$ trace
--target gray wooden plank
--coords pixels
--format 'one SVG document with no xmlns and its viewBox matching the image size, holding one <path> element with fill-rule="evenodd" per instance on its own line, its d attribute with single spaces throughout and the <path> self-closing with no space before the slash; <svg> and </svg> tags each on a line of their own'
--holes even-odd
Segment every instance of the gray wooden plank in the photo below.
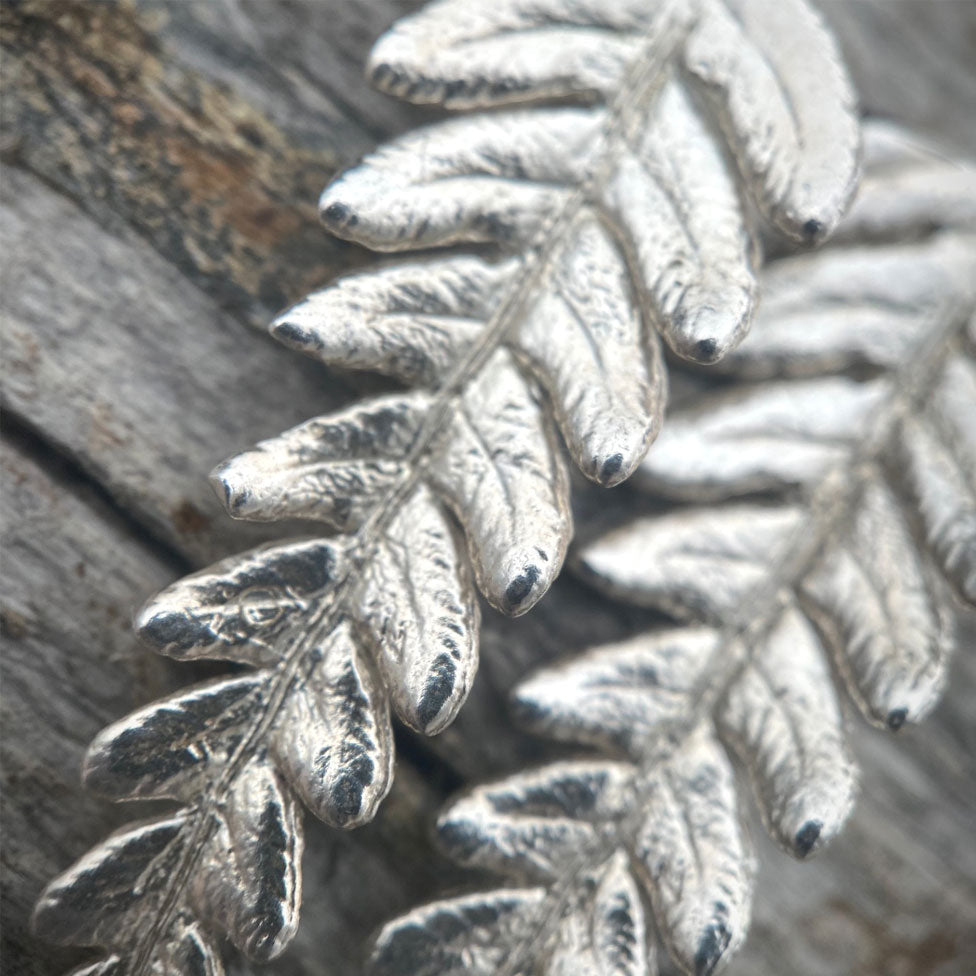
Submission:
<svg viewBox="0 0 976 976">
<path fill-rule="evenodd" d="M 128 624 L 143 595 L 167 581 L 175 568 L 131 537 L 131 529 L 74 480 L 52 478 L 19 450 L 3 445 L 2 523 L 3 527 L 2 787 L 3 821 L 3 959 L 13 970 L 41 974 L 70 957 L 35 942 L 26 930 L 27 918 L 43 884 L 112 828 L 130 817 L 131 812 L 101 801 L 82 789 L 79 777 L 80 761 L 88 742 L 103 725 L 142 703 L 146 696 L 161 696 L 185 679 L 185 670 L 136 646 Z"/>
<path fill-rule="evenodd" d="M 971 0 L 816 0 L 836 37 L 847 61 L 864 112 L 894 118 L 970 155 L 976 154 L 976 127 L 973 107 L 976 103 L 976 3 Z"/>
<path fill-rule="evenodd" d="M 226 314 L 143 241 L 124 229 L 114 234 L 101 227 L 73 203 L 26 172 L 7 167 L 1 187 L 0 245 L 5 253 L 4 345 L 5 357 L 4 405 L 72 457 L 165 541 L 198 563 L 288 532 L 288 527 L 236 524 L 226 514 L 206 480 L 208 472 L 224 458 L 317 413 L 325 412 L 349 398 L 347 387 L 320 366 L 283 348 Z"/>
<path fill-rule="evenodd" d="M 328 144 L 343 166 L 371 148 L 373 142 L 431 117 L 431 110 L 413 107 L 375 91 L 364 80 L 363 64 L 373 41 L 397 19 L 421 6 L 423 0 L 375 0 L 353 3 L 342 0 L 288 0 L 272 4 L 264 0 L 211 0 L 207 3 L 174 4 L 168 0 L 139 0 L 140 7 L 159 17 L 158 39 L 164 55 L 237 92 L 249 104 L 258 108 L 302 145 Z"/>
<path fill-rule="evenodd" d="M 159 43 L 158 31 L 167 13 L 206 13 L 209 3 L 174 3 L 148 11 L 124 3 L 76 3 L 66 0 L 24 0 L 3 6 L 0 33 L 3 55 L 3 147 L 5 159 L 28 167 L 70 197 L 106 228 L 131 227 L 219 302 L 257 324 L 317 284 L 363 259 L 363 251 L 326 236 L 317 222 L 316 201 L 322 185 L 366 143 L 359 123 L 339 115 L 314 119 L 301 138 L 221 82 L 184 65 Z M 242 51 L 232 43 L 210 54 L 215 76 Z M 264 108 L 281 105 L 264 99 Z"/>
</svg>

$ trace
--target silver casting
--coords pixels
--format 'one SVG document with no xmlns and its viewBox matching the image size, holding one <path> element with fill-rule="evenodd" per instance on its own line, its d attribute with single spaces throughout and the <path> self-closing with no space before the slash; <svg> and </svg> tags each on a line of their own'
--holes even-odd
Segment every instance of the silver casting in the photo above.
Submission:
<svg viewBox="0 0 976 976">
<path fill-rule="evenodd" d="M 529 972 L 648 976 L 658 971 L 649 913 L 677 967 L 695 976 L 710 974 L 732 957 L 748 931 L 755 870 L 728 752 L 747 770 L 766 830 L 786 852 L 803 859 L 820 849 L 841 829 L 855 803 L 858 770 L 846 742 L 843 709 L 830 664 L 869 722 L 891 730 L 922 719 L 938 701 L 954 639 L 952 594 L 976 606 L 976 218 L 976 167 L 931 153 L 892 126 L 866 126 L 866 191 L 824 251 L 772 261 L 761 278 L 764 301 L 749 340 L 718 366 L 733 382 L 672 411 L 658 442 L 634 475 L 639 486 L 658 500 L 661 511 L 626 523 L 579 548 L 574 568 L 612 597 L 663 611 L 684 624 L 639 635 L 531 675 L 514 691 L 515 713 L 525 727 L 561 741 L 596 747 L 607 757 L 562 761 L 475 789 L 444 812 L 438 823 L 440 844 L 461 864 L 501 874 L 512 886 L 432 903 L 388 924 L 376 942 L 373 976 L 509 976 Z"/>
<path fill-rule="evenodd" d="M 52 941 L 102 945 L 110 955 L 85 973 L 137 976 L 176 971 L 220 973 L 213 940 L 221 933 L 258 961 L 276 957 L 296 930 L 300 902 L 301 800 L 320 818 L 344 828 L 370 819 L 389 787 L 393 762 L 389 710 L 421 732 L 436 733 L 454 718 L 472 683 L 477 662 L 477 586 L 492 605 L 514 615 L 537 603 L 561 569 L 571 535 L 567 471 L 557 443 L 557 426 L 581 471 L 604 486 L 620 483 L 638 467 L 660 426 L 667 391 L 659 335 L 682 358 L 713 364 L 734 349 L 748 330 L 756 305 L 754 210 L 792 237 L 816 242 L 834 229 L 857 184 L 859 133 L 852 94 L 832 40 L 803 0 L 499 0 L 441 0 L 395 26 L 375 47 L 368 72 L 384 91 L 453 108 L 497 110 L 442 121 L 392 141 L 328 186 L 321 200 L 322 219 L 332 232 L 375 249 L 400 251 L 471 242 L 477 249 L 429 254 L 345 278 L 281 315 L 271 326 L 278 339 L 330 363 L 388 373 L 419 389 L 369 399 L 263 442 L 217 469 L 215 482 L 232 515 L 250 519 L 307 518 L 337 529 L 338 536 L 278 544 L 232 558 L 167 588 L 139 618 L 140 637 L 165 654 L 228 659 L 256 670 L 181 693 L 141 710 L 102 733 L 90 750 L 85 772 L 92 785 L 117 798 L 168 797 L 182 804 L 179 813 L 110 839 L 50 885 L 37 908 L 36 929 Z M 644 940 L 639 902 L 622 854 L 606 856 L 588 894 L 602 933 L 593 958 L 622 960 L 623 942 Z M 730 783 L 707 736 L 689 746 L 691 761 L 717 773 L 699 809 L 708 817 L 712 797 L 728 807 Z M 664 851 L 672 840 L 650 833 L 647 851 Z M 716 822 L 715 847 L 725 851 L 728 827 Z M 578 931 L 565 934 L 569 967 Z"/>
</svg>

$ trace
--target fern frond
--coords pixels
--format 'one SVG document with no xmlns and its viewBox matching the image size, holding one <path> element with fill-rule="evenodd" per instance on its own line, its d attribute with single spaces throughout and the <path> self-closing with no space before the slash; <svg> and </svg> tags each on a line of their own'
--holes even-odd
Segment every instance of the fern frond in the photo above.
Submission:
<svg viewBox="0 0 976 976">
<path fill-rule="evenodd" d="M 179 814 L 102 845 L 48 888 L 36 910 L 37 929 L 52 940 L 101 945 L 113 953 L 102 967 L 119 974 L 220 969 L 211 943 L 220 931 L 256 960 L 273 959 L 296 930 L 300 900 L 300 800 L 329 824 L 350 828 L 371 818 L 391 784 L 391 709 L 416 730 L 433 735 L 451 722 L 470 688 L 477 662 L 478 613 L 472 579 L 492 605 L 514 615 L 530 609 L 561 570 L 571 533 L 567 474 L 557 442 L 556 425 L 585 475 L 613 486 L 634 472 L 658 431 L 666 397 L 659 332 L 680 356 L 710 364 L 736 347 L 750 325 L 757 295 L 746 193 L 784 230 L 810 240 L 834 227 L 857 181 L 858 124 L 833 42 L 802 0 L 771 10 L 765 0 L 616 2 L 442 0 L 394 28 L 377 46 L 369 70 L 381 88 L 455 107 L 521 106 L 438 123 L 386 145 L 324 190 L 320 211 L 331 231 L 377 250 L 406 250 L 466 242 L 495 248 L 429 255 L 343 279 L 277 318 L 271 329 L 282 340 L 332 364 L 388 373 L 419 389 L 372 398 L 300 425 L 226 462 L 213 478 L 232 515 L 257 521 L 297 517 L 325 523 L 340 535 L 282 543 L 228 559 L 163 591 L 139 616 L 139 636 L 162 652 L 186 659 L 215 657 L 251 667 L 252 673 L 203 685 L 143 709 L 102 733 L 85 763 L 89 783 L 116 798 L 169 798 L 181 804 Z M 592 958 L 615 966 L 644 938 L 638 897 L 616 853 L 594 878 Z M 740 166 L 736 181 L 716 134 L 720 128 Z"/>
<path fill-rule="evenodd" d="M 559 740 L 596 747 L 609 757 L 563 761 L 477 788 L 442 814 L 437 829 L 443 848 L 462 864 L 499 873 L 512 883 L 535 885 L 527 930 L 451 935 L 457 959 L 472 938 L 492 940 L 492 975 L 564 971 L 565 944 L 571 939 L 576 973 L 605 974 L 619 971 L 596 957 L 597 919 L 593 896 L 610 858 L 642 893 L 673 959 L 684 972 L 705 976 L 731 957 L 748 932 L 755 866 L 740 818 L 731 754 L 748 772 L 766 829 L 783 849 L 801 859 L 820 849 L 841 829 L 855 802 L 858 770 L 848 748 L 834 673 L 869 720 L 892 731 L 924 717 L 936 703 L 952 644 L 953 597 L 976 606 L 976 225 L 969 203 L 976 188 L 976 168 L 946 163 L 885 126 L 867 128 L 869 194 L 824 252 L 774 260 L 763 277 L 764 303 L 749 343 L 721 363 L 729 381 L 674 413 L 635 478 L 656 499 L 655 510 L 583 545 L 574 562 L 587 579 L 613 597 L 651 607 L 686 623 L 605 646 L 529 677 L 514 692 L 516 714 L 527 728 Z M 391 922 L 377 939 L 373 972 L 389 976 L 429 972 L 405 950 L 414 941 L 439 942 L 430 921 L 446 901 Z M 656 973 L 654 944 L 636 939 L 625 972 Z M 466 896 L 467 909 L 497 905 L 509 888 Z M 645 930 L 640 903 L 623 898 L 632 933 Z M 942 200 L 923 221 L 919 200 Z M 907 184 L 917 189 L 899 204 L 898 195 Z"/>
</svg>

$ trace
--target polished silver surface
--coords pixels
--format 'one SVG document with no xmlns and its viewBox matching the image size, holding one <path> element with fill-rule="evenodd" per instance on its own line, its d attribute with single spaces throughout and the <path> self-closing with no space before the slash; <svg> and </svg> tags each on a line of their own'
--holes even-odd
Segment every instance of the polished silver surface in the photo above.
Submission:
<svg viewBox="0 0 976 976">
<path fill-rule="evenodd" d="M 170 796 L 184 805 L 177 816 L 103 845 L 50 886 L 37 908 L 37 930 L 47 938 L 108 947 L 112 973 L 219 972 L 209 941 L 221 933 L 255 960 L 277 957 L 297 927 L 300 902 L 301 801 L 330 824 L 352 827 L 371 818 L 390 785 L 393 758 L 389 708 L 420 732 L 437 733 L 454 718 L 472 683 L 477 660 L 476 584 L 491 604 L 514 616 L 534 606 L 560 571 L 572 533 L 567 475 L 556 435 L 557 425 L 582 472 L 603 485 L 614 485 L 634 472 L 660 427 L 666 393 L 659 334 L 680 357 L 708 364 L 731 352 L 748 330 L 756 306 L 754 206 L 794 238 L 817 241 L 835 226 L 856 185 L 859 135 L 852 96 L 832 40 L 802 1 L 605 2 L 444 0 L 405 20 L 377 44 L 368 70 L 381 87 L 413 99 L 466 108 L 503 108 L 441 122 L 398 138 L 337 179 L 321 196 L 322 220 L 334 233 L 377 250 L 399 251 L 465 243 L 488 245 L 471 254 L 435 253 L 344 279 L 280 316 L 271 328 L 279 338 L 330 363 L 391 373 L 421 389 L 369 399 L 265 441 L 220 466 L 213 479 L 232 516 L 263 521 L 295 516 L 325 523 L 343 534 L 249 551 L 175 584 L 150 603 L 137 622 L 140 634 L 157 649 L 181 658 L 220 657 L 257 668 L 252 676 L 220 680 L 140 710 L 98 737 L 87 762 L 92 783 L 119 798 Z M 642 824 L 642 852 L 675 953 L 688 960 L 703 919 L 733 943 L 744 934 L 750 869 L 734 823 L 730 771 L 705 730 L 645 786 L 669 811 Z M 620 844 L 589 868 L 573 914 L 552 930 L 551 971 L 647 971 L 645 911 Z M 717 886 L 728 891 L 721 919 L 708 904 Z M 506 902 L 488 908 L 504 926 L 513 908 Z M 459 920 L 481 918 L 475 905 L 451 910 Z M 474 954 L 490 964 L 495 947 Z"/>
<path fill-rule="evenodd" d="M 511 945 L 531 936 L 538 923 L 540 908 L 544 907 L 545 890 L 541 888 L 507 888 L 447 899 L 414 910 L 383 931 L 378 940 L 374 964 L 379 973 L 411 972 L 423 976 L 488 976 L 499 971 L 509 953 Z"/>
<path fill-rule="evenodd" d="M 855 800 L 857 788 L 857 766 L 847 746 L 840 703 L 830 673 L 829 660 L 812 625 L 795 606 L 787 604 L 753 651 L 753 663 L 732 685 L 716 709 L 716 723 L 721 736 L 750 772 L 760 813 L 768 831 L 780 847 L 798 857 L 806 857 L 826 844 L 845 823 Z"/>
<path fill-rule="evenodd" d="M 766 212 L 797 236 L 817 237 L 836 225 L 853 191 L 859 135 L 852 110 L 853 96 L 835 47 L 816 14 L 801 0 L 770 4 L 757 0 L 705 0 L 683 4 L 671 14 L 693 24 L 679 59 L 696 90 L 707 99 Z M 441 104 L 454 108 L 478 108 L 583 94 L 609 99 L 616 95 L 651 31 L 658 31 L 665 3 L 630 0 L 572 2 L 568 0 L 503 0 L 487 5 L 477 0 L 440 0 L 396 25 L 374 48 L 368 70 L 375 85 L 415 102 Z"/>
<path fill-rule="evenodd" d="M 425 461 L 426 476 L 454 512 L 466 532 L 475 576 L 484 595 L 497 608 L 512 614 L 525 612 L 543 595 L 560 571 L 572 532 L 568 478 L 564 462 L 536 392 L 506 350 L 497 350 L 462 392 L 444 433 L 438 436 Z"/>
<path fill-rule="evenodd" d="M 363 401 L 341 412 L 309 420 L 228 460 L 214 471 L 211 479 L 233 517 L 258 521 L 274 521 L 285 518 L 313 519 L 345 531 L 359 529 L 376 507 L 408 473 L 408 458 L 429 405 L 429 396 L 420 391 L 404 395 L 389 395 Z"/>
<path fill-rule="evenodd" d="M 378 652 L 378 664 L 399 717 L 412 728 L 429 735 L 439 732 L 453 719 L 467 695 L 477 669 L 479 612 L 469 568 L 458 546 L 457 533 L 428 489 L 420 485 L 403 505 L 372 560 L 364 568 L 353 598 L 354 612 Z"/>
<path fill-rule="evenodd" d="M 939 185 L 948 161 L 886 125 L 866 131 L 870 197 L 822 252 L 774 259 L 763 274 L 764 302 L 749 340 L 719 365 L 730 381 L 675 408 L 634 480 L 654 501 L 654 510 L 590 538 L 571 560 L 584 578 L 618 600 L 653 608 L 686 623 L 594 649 L 528 677 L 514 690 L 514 714 L 529 729 L 557 740 L 599 748 L 606 757 L 561 761 L 475 789 L 444 812 L 437 827 L 443 847 L 462 865 L 498 872 L 512 884 L 540 884 L 545 894 L 527 931 L 468 928 L 470 942 L 492 941 L 491 976 L 564 971 L 563 932 L 590 932 L 574 944 L 579 974 L 616 973 L 596 957 L 592 893 L 609 858 L 642 889 L 660 936 L 681 971 L 710 974 L 732 957 L 748 931 L 754 869 L 729 754 L 747 771 L 764 826 L 780 847 L 801 860 L 822 848 L 842 828 L 854 805 L 859 772 L 846 741 L 844 691 L 872 723 L 892 731 L 923 718 L 937 703 L 955 639 L 950 625 L 954 596 L 976 605 L 976 230 L 968 200 L 976 169 L 954 160 L 955 176 Z M 441 943 L 436 918 L 440 902 L 388 924 L 376 942 L 373 971 L 388 976 L 429 972 L 410 946 Z M 629 971 L 655 972 L 653 939 L 630 942 L 644 959 Z M 464 973 L 464 937 L 453 930 L 448 972 Z M 923 229 L 918 200 L 942 198 Z M 505 899 L 508 888 L 481 895 L 487 905 Z M 896 203 L 908 178 L 919 191 Z"/>
<path fill-rule="evenodd" d="M 476 789 L 447 810 L 438 823 L 442 845 L 461 862 L 498 871 L 518 885 L 530 880 L 544 884 L 545 902 L 535 888 L 516 929 L 492 909 L 521 890 L 501 888 L 464 898 L 465 905 L 481 907 L 477 920 L 460 918 L 452 928 L 444 925 L 444 915 L 457 912 L 458 898 L 437 902 L 390 923 L 378 937 L 370 968 L 376 974 L 510 974 L 526 972 L 603 974 L 656 972 L 655 948 L 645 916 L 644 896 L 649 897 L 657 924 L 676 959 L 689 971 L 707 973 L 738 946 L 747 931 L 755 864 L 739 825 L 733 771 L 718 741 L 704 726 L 685 740 L 670 760 L 644 776 L 637 765 L 602 761 L 567 761 Z M 602 949 L 615 943 L 619 956 L 609 958 Z M 635 790 L 642 800 L 639 809 L 632 808 Z M 626 822 L 627 832 L 607 826 Z"/>
<path fill-rule="evenodd" d="M 642 814 L 633 841 L 633 855 L 648 874 L 648 890 L 662 937 L 673 958 L 689 973 L 709 973 L 738 949 L 748 930 L 756 865 L 739 822 L 735 779 L 730 762 L 711 730 L 704 724 L 687 735 L 668 761 L 657 766 L 640 785 Z"/>
</svg>

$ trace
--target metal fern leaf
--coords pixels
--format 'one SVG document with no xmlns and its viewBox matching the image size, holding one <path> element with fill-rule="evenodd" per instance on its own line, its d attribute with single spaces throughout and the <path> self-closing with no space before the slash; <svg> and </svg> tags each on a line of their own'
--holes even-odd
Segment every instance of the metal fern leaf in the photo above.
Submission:
<svg viewBox="0 0 976 976">
<path fill-rule="evenodd" d="M 976 606 L 976 226 L 970 205 L 976 186 L 976 168 L 942 160 L 890 126 L 868 126 L 866 191 L 825 251 L 771 261 L 763 277 L 764 303 L 749 343 L 721 363 L 728 382 L 672 411 L 660 439 L 635 476 L 657 509 L 582 546 L 573 562 L 586 578 L 613 597 L 658 609 L 683 623 L 599 648 L 527 678 L 514 692 L 516 714 L 527 728 L 562 741 L 595 747 L 608 757 L 563 761 L 472 790 L 441 815 L 437 830 L 443 847 L 463 865 L 490 870 L 527 889 L 499 888 L 463 898 L 467 912 L 479 909 L 482 929 L 461 925 L 450 934 L 453 960 L 475 941 L 493 946 L 484 974 L 657 972 L 649 914 L 678 967 L 705 976 L 732 957 L 748 931 L 755 867 L 741 817 L 731 756 L 747 770 L 766 829 L 784 850 L 801 859 L 822 848 L 842 827 L 855 801 L 858 771 L 846 744 L 843 709 L 833 675 L 869 720 L 892 731 L 924 717 L 936 703 L 952 646 L 953 596 Z M 409 947 L 441 944 L 435 919 L 459 900 L 433 904 L 389 924 L 380 935 L 373 956 L 374 972 L 387 976 L 434 972 Z M 621 930 L 612 938 L 622 955 L 610 963 L 598 953 L 605 941 L 597 893 L 612 875 Z M 518 930 L 499 925 L 499 906 L 526 889 Z"/>
<path fill-rule="evenodd" d="M 391 785 L 393 756 L 390 710 L 418 731 L 434 735 L 453 720 L 473 681 L 478 656 L 476 585 L 493 606 L 520 615 L 540 599 L 562 567 L 571 534 L 568 480 L 556 428 L 583 473 L 607 486 L 632 474 L 660 428 L 667 391 L 659 334 L 684 358 L 711 364 L 733 350 L 749 327 L 756 303 L 750 201 L 793 236 L 818 240 L 835 226 L 856 184 L 859 133 L 850 90 L 830 37 L 802 0 L 789 0 L 773 12 L 763 0 L 602 2 L 445 0 L 404 21 L 376 45 L 368 72 L 392 93 L 452 107 L 501 109 L 443 121 L 387 144 L 325 189 L 320 209 L 329 230 L 376 250 L 397 251 L 470 243 L 477 249 L 429 254 L 345 278 L 283 313 L 271 326 L 276 337 L 333 365 L 388 373 L 411 387 L 314 418 L 229 460 L 214 473 L 214 484 L 234 517 L 253 520 L 306 519 L 327 525 L 336 535 L 277 544 L 231 558 L 173 585 L 150 602 L 136 622 L 140 636 L 157 650 L 181 658 L 221 658 L 255 670 L 158 701 L 105 731 L 91 747 L 85 773 L 92 786 L 116 798 L 166 798 L 181 804 L 179 813 L 108 841 L 48 887 L 36 911 L 36 928 L 52 940 L 99 945 L 114 953 L 101 967 L 114 973 L 220 972 L 212 941 L 221 932 L 255 960 L 274 959 L 296 930 L 300 901 L 301 803 L 338 828 L 369 821 Z M 591 955 L 603 965 L 622 965 L 644 933 L 636 892 L 616 854 L 595 879 Z M 566 932 L 567 967 L 579 932 Z M 739 167 L 728 164 L 720 131 Z"/>
</svg>

